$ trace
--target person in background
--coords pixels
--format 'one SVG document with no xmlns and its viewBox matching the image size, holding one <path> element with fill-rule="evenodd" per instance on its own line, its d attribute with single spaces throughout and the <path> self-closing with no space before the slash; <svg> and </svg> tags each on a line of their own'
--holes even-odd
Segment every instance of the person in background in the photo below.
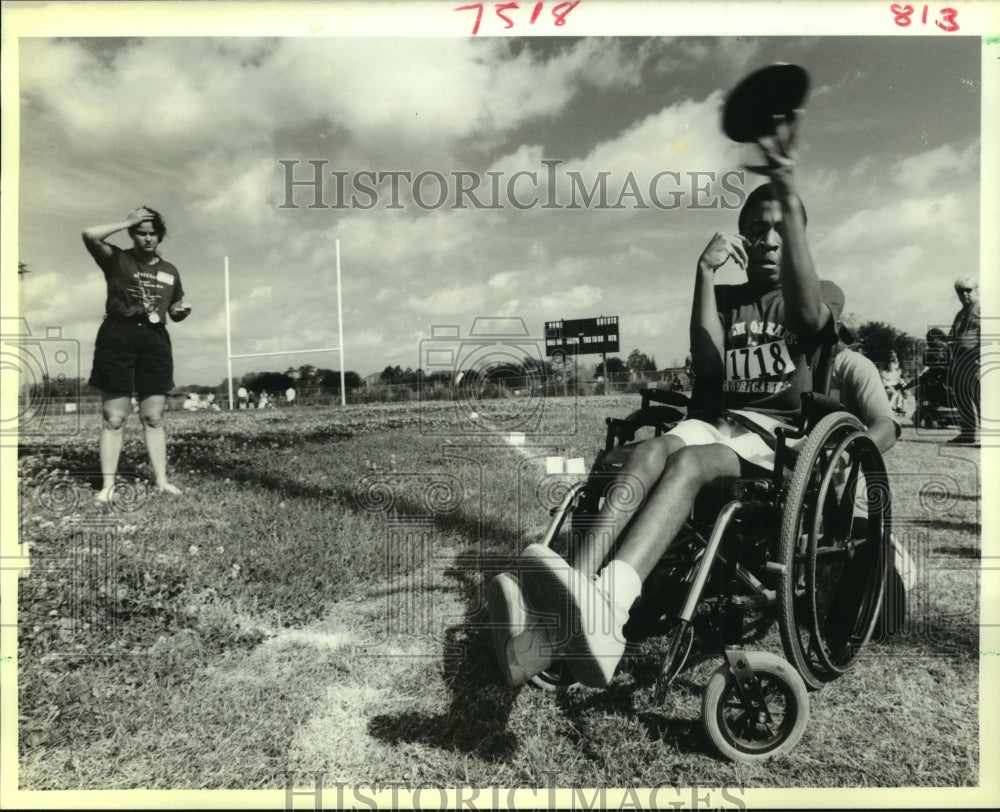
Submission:
<svg viewBox="0 0 1000 812">
<path fill-rule="evenodd" d="M 949 373 L 949 387 L 959 416 L 960 434 L 947 442 L 953 444 L 979 445 L 981 383 L 980 378 L 980 360 L 981 322 L 977 283 L 970 277 L 963 277 L 955 281 L 954 288 L 962 307 L 955 316 L 949 337 L 951 348 L 951 361 Z"/>
<path fill-rule="evenodd" d="M 891 349 L 886 369 L 882 371 L 881 376 L 885 391 L 894 413 L 902 416 L 905 412 L 905 392 L 906 382 L 896 352 Z"/>
</svg>

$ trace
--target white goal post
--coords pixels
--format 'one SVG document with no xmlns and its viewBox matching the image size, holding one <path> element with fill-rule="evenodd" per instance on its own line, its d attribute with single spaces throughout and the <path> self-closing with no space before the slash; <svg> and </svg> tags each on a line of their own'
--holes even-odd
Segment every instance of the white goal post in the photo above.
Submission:
<svg viewBox="0 0 1000 812">
<path fill-rule="evenodd" d="M 230 287 L 229 272 L 229 256 L 224 257 L 225 305 L 227 363 L 227 374 L 229 401 L 229 409 L 234 410 L 234 400 L 232 362 L 233 358 L 244 358 L 304 354 L 309 353 L 340 352 L 340 381 L 341 405 L 346 406 L 345 370 L 344 365 L 341 278 L 340 245 L 338 238 L 335 242 L 338 327 L 338 336 L 339 346 L 333 347 L 286 350 L 271 352 L 233 354 L 231 338 Z"/>
</svg>

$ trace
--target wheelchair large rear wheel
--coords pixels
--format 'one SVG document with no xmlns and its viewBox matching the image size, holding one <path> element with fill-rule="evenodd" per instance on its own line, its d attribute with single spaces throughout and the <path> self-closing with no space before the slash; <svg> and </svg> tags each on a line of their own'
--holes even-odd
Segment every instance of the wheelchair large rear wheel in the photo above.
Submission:
<svg viewBox="0 0 1000 812">
<path fill-rule="evenodd" d="M 750 762 L 759 761 L 789 752 L 800 740 L 808 723 L 809 699 L 805 684 L 788 662 L 769 652 L 748 651 L 743 654 L 752 669 L 760 689 L 760 694 L 770 716 L 749 710 L 741 696 L 736 677 L 727 662 L 715 671 L 710 679 L 703 696 L 702 721 L 709 738 L 722 755 L 734 761 Z"/>
<path fill-rule="evenodd" d="M 848 413 L 839 412 L 825 416 L 799 447 L 798 458 L 786 491 L 779 542 L 780 575 L 778 592 L 779 626 L 786 656 L 810 688 L 818 689 L 847 670 L 870 638 L 876 623 L 892 558 L 889 545 L 890 519 L 890 495 L 883 459 L 859 421 Z"/>
</svg>

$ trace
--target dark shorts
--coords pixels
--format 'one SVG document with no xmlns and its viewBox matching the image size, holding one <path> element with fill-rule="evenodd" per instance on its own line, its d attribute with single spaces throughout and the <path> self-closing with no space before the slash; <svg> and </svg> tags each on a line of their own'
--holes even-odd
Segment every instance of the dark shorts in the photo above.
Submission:
<svg viewBox="0 0 1000 812">
<path fill-rule="evenodd" d="M 89 383 L 105 392 L 147 395 L 166 394 L 174 388 L 171 338 L 163 325 L 154 326 L 145 322 L 105 319 L 100 328 L 96 340 L 93 365 Z"/>
</svg>

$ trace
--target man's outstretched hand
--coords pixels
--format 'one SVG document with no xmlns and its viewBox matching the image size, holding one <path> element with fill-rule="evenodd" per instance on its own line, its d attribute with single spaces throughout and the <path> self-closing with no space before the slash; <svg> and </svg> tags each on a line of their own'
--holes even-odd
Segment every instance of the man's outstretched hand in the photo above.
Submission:
<svg viewBox="0 0 1000 812">
<path fill-rule="evenodd" d="M 805 112 L 800 110 L 788 115 L 777 115 L 773 117 L 775 126 L 773 133 L 759 137 L 757 142 L 766 163 L 758 165 L 746 165 L 747 170 L 767 176 L 774 182 L 790 186 L 794 181 L 794 171 L 798 156 L 796 145 L 799 119 Z"/>
</svg>

